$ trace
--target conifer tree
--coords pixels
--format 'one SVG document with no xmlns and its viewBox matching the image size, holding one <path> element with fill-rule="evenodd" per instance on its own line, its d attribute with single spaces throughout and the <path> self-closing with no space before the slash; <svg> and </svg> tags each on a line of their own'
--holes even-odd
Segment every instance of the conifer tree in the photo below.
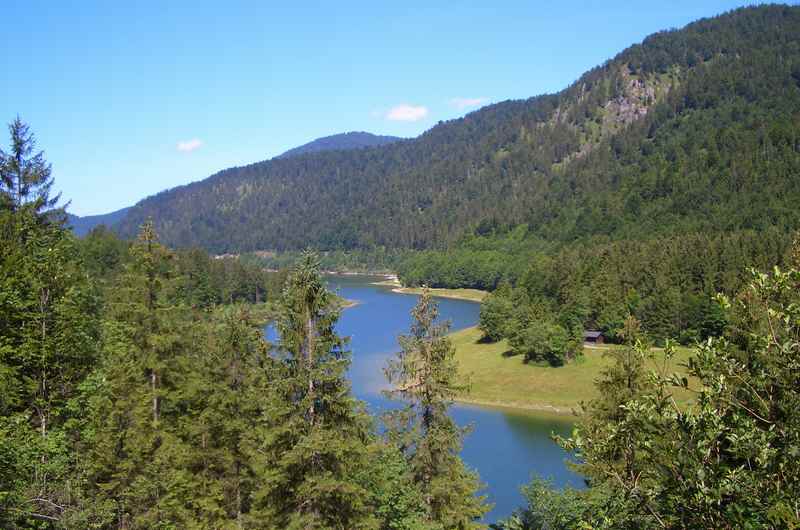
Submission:
<svg viewBox="0 0 800 530">
<path fill-rule="evenodd" d="M 732 319 L 724 337 L 712 337 L 697 346 L 686 364 L 687 374 L 669 373 L 667 364 L 650 374 L 651 385 L 621 405 L 617 418 L 597 428 L 580 428 L 561 444 L 585 463 L 581 468 L 591 478 L 592 490 L 603 493 L 584 513 L 586 527 L 598 527 L 590 521 L 603 513 L 605 528 L 797 528 L 800 523 L 800 479 L 797 466 L 800 443 L 800 285 L 800 271 L 791 267 L 785 271 L 775 266 L 771 274 L 752 272 L 752 281 L 733 302 L 723 295 L 717 300 Z M 694 397 L 689 403 L 678 404 L 675 391 L 690 392 Z M 663 356 L 666 361 L 675 356 L 674 345 L 668 341 Z"/>
<path fill-rule="evenodd" d="M 131 249 L 131 260 L 109 290 L 108 317 L 105 323 L 106 356 L 102 371 L 105 382 L 95 399 L 96 417 L 91 430 L 95 433 L 92 448 L 92 481 L 99 485 L 98 498 L 114 504 L 119 526 L 150 527 L 162 524 L 180 524 L 191 519 L 189 492 L 193 486 L 186 469 L 191 458 L 191 450 L 183 431 L 186 413 L 192 406 L 185 392 L 186 380 L 192 376 L 193 361 L 189 356 L 200 333 L 199 323 L 189 318 L 184 307 L 170 303 L 175 281 L 171 253 L 159 244 L 151 223 L 146 222 Z"/>
<path fill-rule="evenodd" d="M 187 396 L 197 412 L 187 423 L 186 436 L 195 443 L 188 464 L 195 485 L 192 489 L 194 493 L 187 501 L 193 508 L 195 518 L 214 528 L 227 527 L 243 528 L 251 526 L 248 521 L 251 493 L 256 480 L 251 457 L 247 450 L 247 434 L 256 422 L 266 391 L 267 380 L 261 377 L 263 363 L 269 362 L 267 344 L 263 338 L 261 327 L 256 324 L 246 306 L 225 308 L 220 316 L 213 315 L 208 327 L 209 337 L 193 364 L 192 377 L 186 389 Z"/>
<path fill-rule="evenodd" d="M 649 387 L 646 375 L 645 365 L 646 353 L 649 347 L 646 337 L 641 330 L 641 324 L 634 316 L 629 315 L 625 320 L 620 334 L 624 341 L 624 348 L 612 348 L 605 352 L 604 356 L 610 359 L 614 364 L 604 369 L 596 383 L 600 397 L 592 403 L 593 417 L 607 421 L 612 421 L 620 419 L 621 409 L 627 402 L 643 394 Z"/>
<path fill-rule="evenodd" d="M 25 143 L 32 139 L 26 128 L 21 138 L 14 138 L 20 156 L 11 160 L 3 153 L 0 165 L 0 273 L 0 429 L 0 491 L 0 526 L 33 525 L 35 521 L 59 521 L 76 491 L 68 486 L 73 455 L 65 427 L 71 416 L 68 403 L 78 392 L 78 387 L 89 372 L 97 356 L 98 307 L 73 239 L 66 229 L 56 223 L 44 222 L 35 208 L 15 207 L 15 197 L 27 198 L 36 165 L 47 165 L 40 155 L 34 165 L 25 158 L 32 148 Z M 28 175 L 12 195 L 10 186 L 20 174 Z M 22 170 L 14 172 L 9 169 L 20 165 Z"/>
<path fill-rule="evenodd" d="M 319 528 L 354 529 L 375 526 L 368 504 L 368 492 L 355 478 L 366 462 L 370 423 L 361 406 L 352 396 L 345 374 L 351 360 L 344 341 L 333 329 L 340 312 L 333 295 L 326 289 L 315 254 L 306 253 L 290 275 L 284 288 L 277 323 L 280 339 L 271 381 L 271 393 L 264 401 L 264 423 L 253 441 L 260 468 L 261 483 L 255 495 L 255 517 L 270 528 L 310 529 Z"/>
<path fill-rule="evenodd" d="M 22 122 L 18 116 L 8 127 L 11 137 L 11 144 L 8 153 L 0 149 L 0 206 L 16 210 L 28 206 L 37 214 L 42 214 L 56 205 L 60 198 L 60 194 L 50 198 L 50 192 L 53 182 L 51 174 L 51 165 L 45 160 L 43 152 L 34 153 L 36 146 L 36 140 L 28 125 Z"/>
<path fill-rule="evenodd" d="M 386 392 L 387 396 L 405 401 L 405 407 L 389 414 L 390 437 L 395 439 L 407 456 L 414 481 L 421 490 L 428 520 L 446 529 L 478 528 L 477 521 L 488 509 L 483 497 L 476 496 L 479 486 L 477 473 L 466 468 L 459 456 L 465 429 L 459 428 L 447 412 L 457 394 L 467 388 L 459 380 L 454 346 L 446 336 L 450 324 L 437 324 L 438 307 L 426 288 L 412 311 L 413 322 L 409 334 L 399 336 L 401 348 L 396 359 L 390 360 L 384 372 L 394 389 Z"/>
</svg>

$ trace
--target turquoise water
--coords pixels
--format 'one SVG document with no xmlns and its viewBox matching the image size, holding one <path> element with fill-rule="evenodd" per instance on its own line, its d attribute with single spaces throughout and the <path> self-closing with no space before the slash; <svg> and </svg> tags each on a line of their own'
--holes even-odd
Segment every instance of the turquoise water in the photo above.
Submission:
<svg viewBox="0 0 800 530">
<path fill-rule="evenodd" d="M 472 425 L 472 431 L 465 440 L 462 456 L 467 464 L 478 471 L 486 488 L 483 492 L 495 506 L 485 519 L 490 522 L 506 517 L 523 502 L 519 487 L 529 482 L 532 473 L 551 478 L 557 486 L 570 485 L 581 488 L 582 480 L 565 466 L 567 454 L 550 439 L 550 433 L 568 434 L 571 426 L 568 421 L 499 409 L 462 405 L 455 405 L 452 410 L 453 417 L 461 425 Z M 379 393 L 387 386 L 382 370 L 388 358 L 398 350 L 397 335 L 409 331 L 410 311 L 416 302 L 417 296 L 393 293 L 389 288 L 373 285 L 379 279 L 362 276 L 330 276 L 329 286 L 346 299 L 357 301 L 358 305 L 344 310 L 336 331 L 351 339 L 352 365 L 349 373 L 355 395 L 367 403 L 371 412 L 378 414 L 390 404 Z M 474 325 L 478 322 L 479 304 L 467 301 L 439 298 L 440 318 L 450 320 L 453 331 Z"/>
</svg>

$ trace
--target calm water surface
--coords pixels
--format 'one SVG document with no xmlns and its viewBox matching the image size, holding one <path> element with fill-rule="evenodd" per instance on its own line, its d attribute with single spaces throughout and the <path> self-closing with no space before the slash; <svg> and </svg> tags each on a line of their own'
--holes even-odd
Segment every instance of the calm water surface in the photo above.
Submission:
<svg viewBox="0 0 800 530">
<path fill-rule="evenodd" d="M 471 424 L 473 429 L 465 440 L 462 456 L 467 464 L 478 471 L 487 489 L 483 492 L 495 506 L 485 519 L 490 522 L 506 517 L 523 502 L 519 487 L 529 482 L 532 472 L 553 479 L 556 486 L 570 485 L 581 488 L 582 480 L 565 466 L 566 453 L 550 440 L 550 433 L 568 434 L 571 426 L 568 420 L 476 406 L 458 405 L 452 408 L 452 416 L 461 425 Z M 330 276 L 329 286 L 347 299 L 357 301 L 358 305 L 345 310 L 337 326 L 338 334 L 351 337 L 352 365 L 349 373 L 355 395 L 369 404 L 370 412 L 378 414 L 390 405 L 379 393 L 387 386 L 382 370 L 387 359 L 398 350 L 397 335 L 407 333 L 411 322 L 410 312 L 418 296 L 393 293 L 389 288 L 373 285 L 379 278 L 360 276 Z M 453 331 L 474 325 L 478 322 L 479 303 L 439 298 L 440 318 L 450 320 Z"/>
</svg>

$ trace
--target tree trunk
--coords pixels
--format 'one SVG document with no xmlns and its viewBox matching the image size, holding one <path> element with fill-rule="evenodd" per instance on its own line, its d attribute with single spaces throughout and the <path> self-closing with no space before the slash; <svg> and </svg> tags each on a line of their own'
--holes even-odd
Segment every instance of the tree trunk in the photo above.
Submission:
<svg viewBox="0 0 800 530">
<path fill-rule="evenodd" d="M 314 427 L 315 419 L 314 390 L 313 367 L 313 357 L 315 348 L 314 333 L 314 324 L 313 319 L 309 315 L 306 321 L 306 347 L 305 358 L 308 376 L 308 388 L 309 406 L 308 413 L 310 426 Z"/>
<path fill-rule="evenodd" d="M 243 528 L 242 521 L 242 512 L 241 489 L 241 476 L 240 463 L 238 460 L 236 463 L 236 514 L 237 528 Z"/>
<path fill-rule="evenodd" d="M 45 438 L 47 430 L 47 396 L 48 392 L 47 377 L 47 349 L 46 345 L 47 331 L 47 307 L 49 300 L 49 288 L 43 288 L 40 293 L 40 309 L 41 331 L 41 354 L 40 377 L 40 392 L 42 401 L 42 405 L 39 409 L 41 435 Z"/>
<path fill-rule="evenodd" d="M 154 368 L 151 372 L 151 387 L 153 398 L 152 408 L 153 410 L 153 419 L 154 423 L 157 423 L 159 419 L 158 401 L 157 390 L 157 374 Z"/>
</svg>

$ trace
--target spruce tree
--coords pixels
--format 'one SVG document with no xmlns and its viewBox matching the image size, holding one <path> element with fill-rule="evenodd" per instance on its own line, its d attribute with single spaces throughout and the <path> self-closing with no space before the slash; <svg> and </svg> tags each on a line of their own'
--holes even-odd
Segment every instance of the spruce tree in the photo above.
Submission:
<svg viewBox="0 0 800 530">
<path fill-rule="evenodd" d="M 777 267 L 769 274 L 752 271 L 752 282 L 733 301 L 722 295 L 717 299 L 731 319 L 724 337 L 712 337 L 697 345 L 685 364 L 687 374 L 669 373 L 667 362 L 649 374 L 649 385 L 635 392 L 618 392 L 619 397 L 629 396 L 614 419 L 581 426 L 562 445 L 584 462 L 580 469 L 589 476 L 593 491 L 599 494 L 584 513 L 584 527 L 598 527 L 597 515 L 603 514 L 603 528 L 798 528 L 800 521 L 800 477 L 797 464 L 800 448 L 800 271 L 792 267 L 785 271 Z M 665 362 L 676 355 L 674 344 L 668 341 L 662 354 Z M 679 405 L 674 394 L 689 391 L 694 399 Z M 634 389 L 617 378 L 618 389 Z"/>
<path fill-rule="evenodd" d="M 51 165 L 45 160 L 43 151 L 35 153 L 36 143 L 35 137 L 28 126 L 17 117 L 8 127 L 11 137 L 11 142 L 9 152 L 0 149 L 0 208 L 4 207 L 14 210 L 18 210 L 24 207 L 29 207 L 37 214 L 43 214 L 55 206 L 60 198 L 60 194 L 50 198 L 50 192 L 53 182 L 51 174 Z"/>
<path fill-rule="evenodd" d="M 176 281 L 170 252 L 159 244 L 151 223 L 146 223 L 132 247 L 130 261 L 108 291 L 107 319 L 105 323 L 105 359 L 102 367 L 104 383 L 94 398 L 96 415 L 92 428 L 95 437 L 91 447 L 93 466 L 90 479 L 99 486 L 97 498 L 115 505 L 115 516 L 120 526 L 151 527 L 168 524 L 183 525 L 193 517 L 187 500 L 194 485 L 186 469 L 191 461 L 191 445 L 184 432 L 187 413 L 193 406 L 186 391 L 187 382 L 196 363 L 190 356 L 203 329 L 187 313 L 187 308 L 171 303 Z"/>
<path fill-rule="evenodd" d="M 388 397 L 402 400 L 406 406 L 387 415 L 389 437 L 395 439 L 407 456 L 414 481 L 421 490 L 428 520 L 446 529 L 478 528 L 476 521 L 489 509 L 483 498 L 476 495 L 480 487 L 477 474 L 466 467 L 459 455 L 466 430 L 459 427 L 447 413 L 457 394 L 465 390 L 466 386 L 459 380 L 454 346 L 446 336 L 450 324 L 437 324 L 438 306 L 426 288 L 411 313 L 413 318 L 410 334 L 399 336 L 401 349 L 396 358 L 389 361 L 385 373 L 393 388 L 385 393 Z"/>
<path fill-rule="evenodd" d="M 34 201 L 33 208 L 25 207 L 37 180 L 38 168 L 48 167 L 40 153 L 32 163 L 27 157 L 32 149 L 32 135 L 19 123 L 11 130 L 17 157 L 0 152 L 0 469 L 0 527 L 30 526 L 60 521 L 77 491 L 70 483 L 70 472 L 75 458 L 65 425 L 71 419 L 70 400 L 76 396 L 79 386 L 91 369 L 97 355 L 98 311 L 96 300 L 81 262 L 74 238 L 60 224 L 47 222 L 37 212 L 37 206 L 47 206 L 48 200 Z M 45 191 L 37 197 L 47 197 Z"/>
<path fill-rule="evenodd" d="M 307 252 L 290 275 L 284 288 L 277 323 L 280 339 L 272 368 L 270 394 L 263 399 L 265 409 L 263 424 L 254 437 L 253 449 L 259 461 L 260 484 L 255 496 L 255 516 L 260 523 L 271 528 L 308 529 L 350 529 L 371 527 L 375 524 L 368 505 L 368 492 L 355 478 L 365 466 L 370 435 L 370 422 L 359 403 L 352 397 L 346 372 L 351 360 L 345 341 L 333 330 L 341 312 L 332 293 L 326 289 L 316 256 Z"/>
<path fill-rule="evenodd" d="M 190 419 L 184 422 L 186 438 L 193 441 L 194 446 L 188 462 L 194 486 L 187 502 L 192 508 L 196 519 L 213 528 L 241 528 L 254 526 L 248 522 L 251 493 L 257 479 L 247 447 L 247 433 L 256 424 L 268 382 L 261 376 L 263 363 L 268 361 L 268 347 L 261 328 L 253 319 L 246 306 L 224 308 L 219 314 L 213 314 L 207 327 L 208 337 L 204 344 L 195 343 L 196 354 L 190 370 L 192 374 L 185 390 L 188 399 L 193 405 Z"/>
</svg>

